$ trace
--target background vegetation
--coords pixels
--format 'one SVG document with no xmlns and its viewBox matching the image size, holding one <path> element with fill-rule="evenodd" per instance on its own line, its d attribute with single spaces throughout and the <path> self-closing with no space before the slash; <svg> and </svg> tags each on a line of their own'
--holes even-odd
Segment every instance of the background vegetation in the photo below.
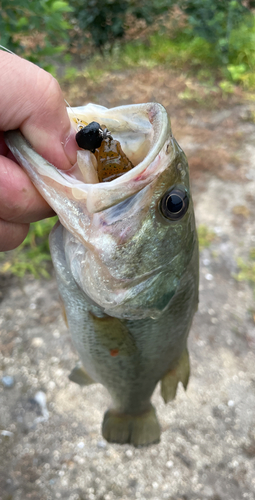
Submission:
<svg viewBox="0 0 255 500">
<path fill-rule="evenodd" d="M 104 0 L 69 0 L 0 0 L 0 44 L 43 66 L 50 71 L 55 72 L 54 61 L 70 62 L 74 54 L 87 60 L 98 51 L 102 54 L 108 52 L 128 64 L 139 64 L 146 60 L 156 64 L 161 63 L 182 63 L 189 60 L 193 66 L 203 65 L 220 70 L 221 76 L 230 82 L 242 84 L 249 89 L 255 89 L 254 71 L 255 67 L 255 22 L 254 18 L 255 0 L 170 0 Z M 74 68 L 69 68 L 68 75 L 74 75 Z"/>
<path fill-rule="evenodd" d="M 151 66 L 161 64 L 196 72 L 196 77 L 215 86 L 225 93 L 232 93 L 237 84 L 250 93 L 255 90 L 255 0 L 119 0 L 18 0 L 0 0 L 0 44 L 42 66 L 56 75 L 60 66 L 64 67 L 64 79 L 70 81 L 80 75 L 77 67 L 85 66 L 87 73 L 92 77 L 96 71 L 102 72 L 106 69 L 140 65 Z M 3 257 L 0 271 L 4 272 L 11 271 L 21 276 L 28 270 L 33 273 L 46 275 L 49 256 L 47 238 L 53 222 L 49 220 L 33 224 L 28 237 L 18 250 Z"/>
</svg>

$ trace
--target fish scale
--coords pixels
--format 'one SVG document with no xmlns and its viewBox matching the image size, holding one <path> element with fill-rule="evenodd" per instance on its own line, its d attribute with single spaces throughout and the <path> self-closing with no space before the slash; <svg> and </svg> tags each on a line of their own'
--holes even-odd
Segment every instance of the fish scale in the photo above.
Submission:
<svg viewBox="0 0 255 500">
<path fill-rule="evenodd" d="M 169 118 L 163 106 L 155 102 L 109 109 L 91 104 L 75 109 L 75 119 L 69 109 L 69 116 L 75 128 L 77 119 L 85 123 L 103 123 L 119 143 L 126 157 L 132 160 L 134 167 L 111 181 L 98 182 L 96 175 L 87 175 L 96 165 L 90 151 L 77 153 L 77 163 L 72 170 L 72 177 L 59 171 L 36 153 L 17 130 L 6 133 L 6 142 L 37 188 L 60 218 L 50 236 L 50 247 L 60 295 L 70 332 L 80 360 L 68 378 L 82 386 L 101 382 L 112 396 L 112 406 L 105 414 L 102 427 L 103 436 L 110 442 L 125 443 L 142 446 L 157 442 L 160 438 L 160 425 L 150 400 L 157 383 L 161 383 L 161 394 L 166 403 L 174 398 L 180 381 L 186 390 L 189 376 L 189 358 L 187 348 L 187 338 L 198 302 L 198 247 L 193 205 L 190 189 L 188 164 L 184 153 L 172 136 Z"/>
</svg>

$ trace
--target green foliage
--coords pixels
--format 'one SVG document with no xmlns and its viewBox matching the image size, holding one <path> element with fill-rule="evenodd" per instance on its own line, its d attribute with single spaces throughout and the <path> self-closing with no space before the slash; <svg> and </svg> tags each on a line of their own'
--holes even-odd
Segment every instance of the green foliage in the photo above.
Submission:
<svg viewBox="0 0 255 500">
<path fill-rule="evenodd" d="M 204 225 L 200 225 L 197 229 L 198 235 L 199 245 L 199 249 L 202 250 L 205 248 L 209 247 L 216 237 L 215 233 L 208 228 Z"/>
<path fill-rule="evenodd" d="M 49 277 L 49 274 L 47 270 L 47 262 L 51 260 L 49 249 L 48 237 L 50 231 L 56 222 L 58 217 L 54 217 L 39 221 L 31 224 L 29 232 L 23 243 L 15 250 L 2 254 L 2 264 L 0 267 L 0 272 L 5 273 L 9 272 L 19 277 L 23 277 L 27 273 L 33 274 L 36 277 Z"/>
<path fill-rule="evenodd" d="M 137 41 L 126 44 L 120 50 L 119 58 L 122 60 L 122 65 L 143 65 L 149 67 L 158 64 L 169 64 L 173 67 L 183 70 L 184 67 L 196 70 L 196 75 L 199 80 L 210 83 L 213 86 L 216 79 L 220 79 L 219 86 L 224 94 L 232 94 L 235 90 L 235 85 L 241 83 L 243 87 L 249 90 L 255 90 L 255 17 L 248 17 L 244 16 L 242 21 L 237 28 L 232 30 L 229 37 L 228 46 L 228 62 L 224 63 L 218 53 L 219 46 L 193 34 L 190 29 L 177 32 L 174 37 L 169 36 L 156 33 L 150 36 L 146 42 Z"/>
<path fill-rule="evenodd" d="M 255 17 L 253 16 L 249 21 L 245 20 L 239 25 L 238 29 L 234 29 L 231 33 L 229 39 L 229 64 L 227 67 L 230 77 L 235 83 L 242 83 L 244 87 L 254 91 L 255 87 Z"/>
<path fill-rule="evenodd" d="M 72 67 L 74 66 L 70 66 L 66 68 L 65 73 L 63 79 L 64 80 L 67 82 L 74 82 L 77 77 L 79 73 L 77 69 L 78 68 Z"/>
<path fill-rule="evenodd" d="M 230 36 L 233 30 L 238 26 L 239 26 L 244 16 L 249 14 L 249 9 L 243 5 L 242 0 L 180 0 L 179 3 L 184 12 L 188 17 L 188 21 L 193 33 L 212 44 L 221 62 L 225 63 L 229 62 Z"/>
<path fill-rule="evenodd" d="M 235 89 L 235 86 L 230 82 L 226 80 L 222 80 L 219 84 L 219 86 L 223 92 L 223 94 L 233 94 Z"/>
<path fill-rule="evenodd" d="M 152 66 L 153 64 L 171 64 L 171 67 L 183 68 L 184 63 L 188 63 L 192 65 L 202 64 L 206 61 L 213 65 L 215 62 L 214 54 L 212 53 L 210 44 L 197 37 L 193 38 L 188 34 L 184 33 L 181 33 L 173 39 L 167 36 L 162 37 L 162 33 L 156 33 L 151 35 L 147 43 L 141 42 L 132 42 L 125 45 L 121 51 L 120 57 L 121 57 L 124 63 L 140 65 L 143 64 Z"/>
<path fill-rule="evenodd" d="M 143 19 L 147 25 L 152 24 L 157 17 L 168 11 L 174 2 L 173 0 L 142 0 L 138 2 L 135 0 L 105 0 L 103 3 L 102 0 L 73 0 L 72 5 L 74 9 L 73 14 L 74 23 L 79 27 L 80 31 L 88 40 L 92 40 L 93 44 L 102 51 L 104 48 L 111 49 L 117 40 L 123 38 L 130 22 L 132 23 L 134 18 Z"/>
<path fill-rule="evenodd" d="M 132 14 L 135 18 L 144 20 L 147 25 L 153 24 L 158 17 L 170 12 L 171 8 L 173 7 L 177 0 L 140 0 L 139 2 L 136 0 L 129 0 L 129 5 L 128 14 Z"/>
<path fill-rule="evenodd" d="M 255 19 L 250 10 L 255 5 L 255 1 L 245 2 L 241 0 L 161 0 L 107 0 L 74 0 L 70 2 L 62 0 L 0 0 L 0 44 L 40 65 L 54 73 L 54 56 L 62 54 L 64 64 L 71 56 L 68 52 L 70 46 L 75 42 L 76 50 L 82 48 L 87 41 L 102 52 L 106 49 L 112 49 L 115 42 L 131 31 L 137 20 L 142 20 L 146 26 L 151 25 L 161 16 L 163 24 L 175 4 L 179 6 L 187 16 L 187 24 L 169 28 L 165 22 L 164 32 L 161 31 L 151 36 L 143 43 L 130 43 L 118 52 L 123 58 L 122 64 L 138 64 L 151 67 L 157 64 L 168 64 L 181 68 L 184 63 L 197 70 L 199 77 L 205 82 L 207 69 L 223 67 L 221 88 L 224 94 L 233 93 L 235 84 L 241 83 L 246 89 L 255 89 Z M 71 83 L 78 75 L 71 61 L 70 68 L 66 70 L 64 78 Z M 212 79 L 209 74 L 208 79 Z"/>
<path fill-rule="evenodd" d="M 251 284 L 255 292 L 255 248 L 251 248 L 249 255 L 249 259 L 246 263 L 242 258 L 237 258 L 237 263 L 240 270 L 236 276 L 235 274 L 235 278 L 239 281 L 241 282 L 243 281 L 247 282 Z"/>
<path fill-rule="evenodd" d="M 74 18 L 83 34 L 91 37 L 95 46 L 101 48 L 107 45 L 111 47 L 115 40 L 124 36 L 125 30 L 124 25 L 128 4 L 128 0 L 106 0 L 103 2 L 100 0 L 74 0 L 72 4 L 74 8 Z"/>
<path fill-rule="evenodd" d="M 0 9 L 1 13 L 0 20 L 0 44 L 12 51 L 25 57 L 33 62 L 39 63 L 48 70 L 52 69 L 52 67 L 48 67 L 45 61 L 45 57 L 54 55 L 62 52 L 66 45 L 68 38 L 68 31 L 70 24 L 66 19 L 66 14 L 71 12 L 72 9 L 66 1 L 58 0 L 0 0 Z"/>
</svg>

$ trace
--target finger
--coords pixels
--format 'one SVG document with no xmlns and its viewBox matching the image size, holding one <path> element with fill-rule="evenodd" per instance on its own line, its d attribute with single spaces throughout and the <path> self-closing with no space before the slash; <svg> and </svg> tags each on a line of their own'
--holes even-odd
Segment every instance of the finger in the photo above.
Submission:
<svg viewBox="0 0 255 500">
<path fill-rule="evenodd" d="M 23 170 L 13 161 L 9 158 L 5 157 L 0 157 L 0 218 L 6 220 L 4 221 L 19 223 L 29 223 L 54 215 L 53 211 L 35 188 Z"/>
<path fill-rule="evenodd" d="M 28 232 L 29 228 L 29 224 L 19 224 L 11 222 L 7 222 L 0 219 L 0 252 L 11 250 L 19 246 L 25 238 Z"/>
<path fill-rule="evenodd" d="M 0 131 L 0 155 L 4 155 L 3 156 L 7 155 L 8 151 L 8 149 L 6 145 L 4 140 L 4 136 L 3 132 Z"/>
<path fill-rule="evenodd" d="M 0 129 L 4 131 L 19 128 L 37 152 L 60 169 L 68 169 L 76 160 L 77 145 L 75 139 L 75 131 L 72 129 L 61 90 L 56 80 L 47 72 L 20 57 L 0 51 L 1 73 L 0 114 Z"/>
</svg>

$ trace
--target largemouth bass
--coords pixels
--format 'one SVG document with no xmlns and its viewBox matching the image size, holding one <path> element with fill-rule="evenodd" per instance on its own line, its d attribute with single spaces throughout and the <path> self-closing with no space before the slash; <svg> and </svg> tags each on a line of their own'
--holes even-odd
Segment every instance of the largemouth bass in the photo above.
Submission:
<svg viewBox="0 0 255 500">
<path fill-rule="evenodd" d="M 187 348 L 187 338 L 198 301 L 198 248 L 193 206 L 190 190 L 188 165 L 184 153 L 173 137 L 167 112 L 160 104 L 150 103 L 109 109 L 91 104 L 68 111 L 75 128 L 79 124 L 86 125 L 94 121 L 105 126 L 119 143 L 131 166 L 129 170 L 110 181 L 99 182 L 96 156 L 90 151 L 77 151 L 78 162 L 69 173 L 58 170 L 35 152 L 18 130 L 6 133 L 6 143 L 44 198 L 60 217 L 50 236 L 50 247 L 60 295 L 64 306 L 68 326 L 81 361 L 68 377 L 81 385 L 100 383 L 106 387 L 112 397 L 113 405 L 105 414 L 102 429 L 103 437 L 110 442 L 125 443 L 141 446 L 160 441 L 160 427 L 150 398 L 159 381 L 164 402 L 171 401 L 175 396 L 179 380 L 186 388 L 189 376 L 189 360 Z"/>
</svg>

